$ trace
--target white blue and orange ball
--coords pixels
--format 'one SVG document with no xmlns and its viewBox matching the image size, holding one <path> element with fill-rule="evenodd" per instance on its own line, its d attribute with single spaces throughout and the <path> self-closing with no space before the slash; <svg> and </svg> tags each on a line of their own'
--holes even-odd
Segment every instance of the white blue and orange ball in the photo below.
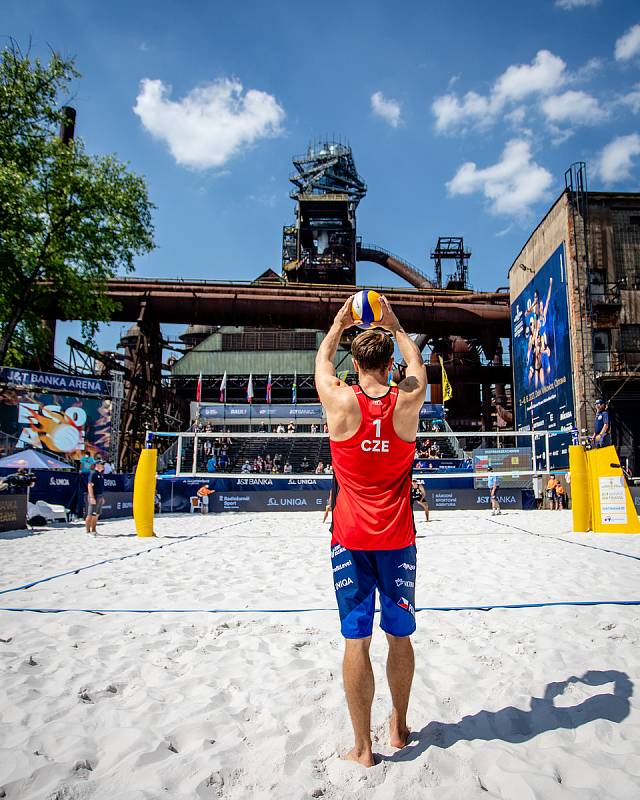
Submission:
<svg viewBox="0 0 640 800">
<path fill-rule="evenodd" d="M 367 329 L 375 327 L 379 324 L 382 318 L 383 310 L 379 293 L 373 290 L 362 290 L 355 295 L 352 302 L 351 313 L 355 325 L 362 329 Z"/>
</svg>

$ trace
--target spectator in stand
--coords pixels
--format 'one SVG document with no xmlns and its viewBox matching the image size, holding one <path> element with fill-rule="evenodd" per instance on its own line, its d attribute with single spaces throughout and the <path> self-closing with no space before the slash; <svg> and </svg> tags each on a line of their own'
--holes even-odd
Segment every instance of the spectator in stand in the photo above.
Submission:
<svg viewBox="0 0 640 800">
<path fill-rule="evenodd" d="M 283 457 L 281 453 L 276 453 L 273 460 L 274 465 L 278 468 L 280 467 L 282 463 Z"/>
<path fill-rule="evenodd" d="M 414 468 L 417 470 L 424 470 L 426 467 L 425 463 L 421 460 L 419 460 L 415 462 Z"/>
<path fill-rule="evenodd" d="M 207 472 L 212 473 L 216 472 L 217 470 L 217 460 L 215 455 L 213 455 L 208 459 L 207 464 Z"/>
<path fill-rule="evenodd" d="M 292 422 L 290 422 L 287 427 L 287 431 L 290 435 L 291 434 L 295 433 L 296 429 L 296 427 L 294 423 Z"/>
<path fill-rule="evenodd" d="M 328 424 L 325 422 L 323 425 L 323 433 L 328 434 L 329 430 L 328 428 Z"/>
<path fill-rule="evenodd" d="M 246 459 L 242 465 L 241 470 L 242 473 L 250 473 L 251 471 L 251 465 L 249 461 L 247 460 Z"/>
<path fill-rule="evenodd" d="M 333 468 L 331 464 L 329 463 L 325 466 L 324 473 L 327 474 L 333 474 Z"/>
<path fill-rule="evenodd" d="M 324 470 L 324 466 L 322 461 L 319 461 L 315 470 L 315 474 L 320 475 L 318 474 L 323 474 Z"/>
<path fill-rule="evenodd" d="M 291 474 L 293 471 L 292 466 L 289 461 L 287 461 L 284 466 L 284 471 L 283 469 L 284 474 Z"/>
<path fill-rule="evenodd" d="M 114 470 L 112 464 L 108 461 L 104 461 L 104 474 L 107 475 L 112 474 Z"/>
<path fill-rule="evenodd" d="M 95 465 L 96 461 L 90 453 L 90 452 L 87 448 L 80 460 L 80 474 L 87 474 L 91 472 L 94 465 Z"/>
<path fill-rule="evenodd" d="M 318 433 L 319 429 L 319 427 L 317 424 L 313 423 L 312 425 L 311 423 L 311 433 L 314 434 Z"/>
<path fill-rule="evenodd" d="M 310 464 L 305 454 L 302 459 L 301 464 L 300 462 L 300 467 L 303 472 L 307 472 L 310 468 Z"/>
<path fill-rule="evenodd" d="M 283 424 L 279 424 L 277 427 L 276 432 L 278 434 L 285 434 L 285 428 Z"/>
<path fill-rule="evenodd" d="M 218 461 L 220 469 L 224 471 L 228 465 L 228 456 L 226 450 L 227 449 L 223 449 L 220 454 Z"/>
</svg>

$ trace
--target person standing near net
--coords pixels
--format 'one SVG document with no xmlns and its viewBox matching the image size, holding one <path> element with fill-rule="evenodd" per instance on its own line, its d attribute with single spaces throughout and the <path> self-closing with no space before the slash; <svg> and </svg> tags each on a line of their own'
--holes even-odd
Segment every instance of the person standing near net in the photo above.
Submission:
<svg viewBox="0 0 640 800">
<path fill-rule="evenodd" d="M 93 469 L 89 474 L 87 486 L 87 515 L 85 521 L 86 532 L 90 534 L 97 534 L 97 524 L 104 502 L 104 477 L 103 473 L 104 465 L 102 461 L 97 461 Z"/>
<path fill-rule="evenodd" d="M 388 639 L 387 675 L 392 701 L 390 744 L 398 749 L 406 745 L 409 735 L 406 716 L 414 669 L 414 655 L 410 637 L 415 630 L 415 587 L 416 565 L 415 531 L 411 498 L 411 478 L 419 413 L 425 398 L 426 372 L 420 351 L 401 326 L 385 297 L 381 297 L 382 317 L 379 328 L 360 333 L 352 342 L 351 353 L 360 384 L 352 387 L 336 377 L 333 361 L 343 332 L 352 325 L 352 297 L 342 306 L 316 356 L 315 384 L 326 414 L 334 472 L 331 555 L 334 582 L 345 645 L 343 668 L 344 687 L 355 738 L 354 746 L 345 757 L 368 767 L 374 764 L 371 740 L 371 710 L 374 694 L 374 678 L 369 655 L 377 588 L 381 607 L 381 626 Z M 388 377 L 393 365 L 394 337 L 407 365 L 406 376 L 397 386 L 388 386 Z"/>
<path fill-rule="evenodd" d="M 416 502 L 421 506 L 425 513 L 426 522 L 429 522 L 429 507 L 425 490 L 423 485 L 414 479 L 412 482 L 411 495 L 412 503 Z"/>
<path fill-rule="evenodd" d="M 498 498 L 498 493 L 499 483 L 498 476 L 492 474 L 488 476 L 487 483 L 490 493 L 491 509 L 492 507 L 491 515 L 501 515 L 501 507 Z M 487 465 L 487 471 L 492 472 L 492 467 Z"/>
</svg>

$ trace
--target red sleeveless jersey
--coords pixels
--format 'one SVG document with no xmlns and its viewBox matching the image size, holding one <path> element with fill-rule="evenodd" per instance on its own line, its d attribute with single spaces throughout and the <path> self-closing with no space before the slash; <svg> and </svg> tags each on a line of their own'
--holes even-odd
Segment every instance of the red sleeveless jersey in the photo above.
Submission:
<svg viewBox="0 0 640 800">
<path fill-rule="evenodd" d="M 363 550 L 386 550 L 402 548 L 415 543 L 415 531 L 410 493 L 412 468 L 415 455 L 415 442 L 404 441 L 396 434 L 393 424 L 393 414 L 398 398 L 398 388 L 393 386 L 382 398 L 370 398 L 357 386 L 353 386 L 361 411 L 361 423 L 356 433 L 346 441 L 330 441 L 334 474 L 332 527 L 333 541 L 348 549 Z"/>
</svg>

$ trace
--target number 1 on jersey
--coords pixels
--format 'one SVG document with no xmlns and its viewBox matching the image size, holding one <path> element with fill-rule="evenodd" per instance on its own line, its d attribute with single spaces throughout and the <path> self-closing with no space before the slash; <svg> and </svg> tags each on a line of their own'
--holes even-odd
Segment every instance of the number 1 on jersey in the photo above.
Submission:
<svg viewBox="0 0 640 800">
<path fill-rule="evenodd" d="M 379 439 L 381 438 L 381 424 L 382 420 L 380 419 L 375 419 L 372 421 L 376 431 L 376 438 Z"/>
</svg>

